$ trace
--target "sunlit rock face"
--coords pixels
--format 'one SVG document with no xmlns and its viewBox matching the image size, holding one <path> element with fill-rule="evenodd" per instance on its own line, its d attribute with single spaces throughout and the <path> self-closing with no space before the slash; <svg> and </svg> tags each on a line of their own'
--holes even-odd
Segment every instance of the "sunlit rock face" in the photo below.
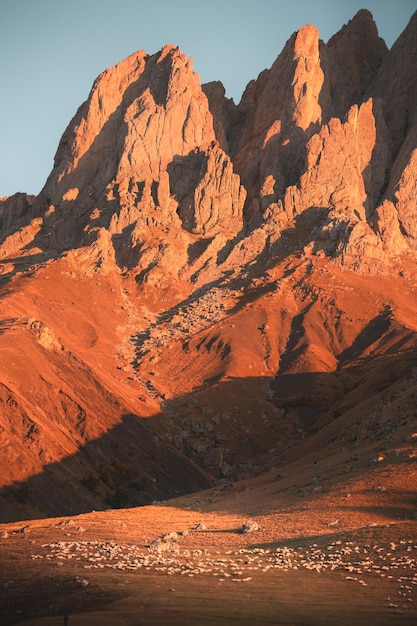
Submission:
<svg viewBox="0 0 417 626">
<path fill-rule="evenodd" d="M 68 221 L 77 220 L 75 230 L 105 227 L 113 235 L 122 235 L 129 229 L 130 246 L 143 240 L 143 230 L 149 228 L 164 229 L 167 233 L 175 231 L 181 257 L 181 247 L 188 245 L 188 234 L 211 238 L 221 233 L 233 237 L 242 229 L 242 210 L 246 194 L 228 156 L 216 141 L 211 114 L 197 74 L 192 70 L 192 61 L 170 44 L 153 56 L 138 52 L 100 75 L 94 85 L 89 98 L 81 107 L 63 135 L 55 157 L 55 166 L 38 200 L 51 206 Z"/>
<path fill-rule="evenodd" d="M 156 266 L 165 268 L 165 272 L 190 276 L 188 248 L 199 241 L 201 249 L 210 245 L 211 253 L 196 270 L 198 275 L 202 266 L 213 272 L 231 249 L 227 242 L 262 228 L 266 239 L 275 239 L 299 217 L 314 225 L 313 237 L 305 237 L 305 244 L 325 254 L 338 255 L 345 251 L 381 258 L 414 247 L 416 236 L 413 204 L 416 132 L 416 113 L 413 65 L 415 61 L 415 16 L 390 52 L 380 37 L 370 12 L 362 10 L 325 44 L 312 24 L 292 35 L 274 64 L 249 83 L 239 105 L 226 98 L 220 82 L 201 86 L 191 60 L 170 44 L 151 57 L 141 50 L 102 73 L 96 80 L 87 101 L 82 104 L 61 139 L 55 158 L 55 166 L 29 215 L 38 220 L 23 240 L 39 230 L 39 218 L 48 237 L 43 246 L 68 248 L 91 244 L 102 227 L 109 233 L 117 264 L 153 273 Z M 139 258 L 148 236 L 160 238 L 161 253 L 146 266 Z M 387 233 L 386 218 L 397 233 L 392 237 Z M 19 243 L 9 239 L 8 249 Z"/>
</svg>

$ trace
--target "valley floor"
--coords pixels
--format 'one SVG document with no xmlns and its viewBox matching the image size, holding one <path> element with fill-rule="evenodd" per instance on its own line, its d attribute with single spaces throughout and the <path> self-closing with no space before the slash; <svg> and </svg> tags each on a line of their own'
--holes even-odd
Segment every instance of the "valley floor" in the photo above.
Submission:
<svg viewBox="0 0 417 626">
<path fill-rule="evenodd" d="M 402 494 L 388 478 L 393 475 L 386 467 L 367 477 L 357 476 L 323 491 L 314 487 L 308 493 L 288 484 L 288 479 L 268 476 L 146 507 L 96 512 L 78 516 L 6 524 L 0 525 L 0 609 L 2 625 L 52 626 L 66 623 L 70 626 L 125 624 L 131 626 L 213 624 L 333 626 L 415 624 L 417 619 L 417 524 L 412 506 L 406 508 L 413 482 L 412 467 L 400 479 L 405 488 Z M 375 489 L 370 486 L 378 481 L 383 487 Z M 396 481 L 402 473 L 396 468 Z M 294 483 L 302 482 L 300 473 Z"/>
</svg>

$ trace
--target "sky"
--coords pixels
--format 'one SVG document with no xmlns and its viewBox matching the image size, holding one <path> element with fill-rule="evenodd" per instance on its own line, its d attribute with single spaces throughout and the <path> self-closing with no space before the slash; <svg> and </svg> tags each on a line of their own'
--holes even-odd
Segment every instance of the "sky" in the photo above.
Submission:
<svg viewBox="0 0 417 626">
<path fill-rule="evenodd" d="M 381 36 L 390 48 L 405 28 L 417 7 L 416 0 L 91 0 L 0 0 L 0 198 L 18 192 L 39 194 L 53 166 L 53 159 L 61 136 L 78 108 L 87 98 L 93 83 L 99 73 L 141 48 L 152 55 L 168 43 L 179 45 L 183 53 L 193 58 L 193 66 L 202 83 L 220 79 L 226 90 L 226 95 L 238 103 L 248 82 L 273 63 L 292 34 L 305 24 L 312 23 L 319 29 L 321 39 L 325 42 L 353 17 L 360 8 L 371 10 Z"/>
</svg>

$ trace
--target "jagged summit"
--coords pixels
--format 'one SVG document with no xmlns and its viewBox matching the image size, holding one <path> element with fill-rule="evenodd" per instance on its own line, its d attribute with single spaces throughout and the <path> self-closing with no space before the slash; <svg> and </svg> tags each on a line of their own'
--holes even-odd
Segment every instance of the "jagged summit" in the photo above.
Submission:
<svg viewBox="0 0 417 626">
<path fill-rule="evenodd" d="M 140 244 L 148 227 L 161 228 L 174 234 L 179 246 L 186 248 L 195 240 L 213 238 L 223 241 L 272 223 L 290 226 L 292 218 L 314 205 L 339 214 L 349 209 L 340 205 L 341 188 L 349 188 L 357 203 L 347 200 L 352 212 L 362 216 L 371 254 L 380 256 L 412 245 L 413 237 L 410 228 L 394 227 L 404 235 L 392 251 L 380 234 L 386 226 L 369 220 L 382 202 L 387 189 L 392 193 L 390 178 L 401 126 L 408 129 L 411 104 L 400 102 L 392 114 L 392 101 L 378 79 L 378 71 L 396 60 L 398 45 L 389 53 L 368 10 L 362 10 L 325 44 L 319 40 L 319 32 L 312 24 L 303 27 L 291 37 L 271 68 L 249 84 L 238 106 L 225 98 L 222 85 L 201 86 L 190 60 L 176 46 L 168 45 L 151 57 L 141 50 L 99 75 L 86 102 L 80 107 L 64 134 L 58 147 L 53 170 L 32 211 L 46 230 L 51 223 L 50 244 L 70 248 L 91 242 L 91 234 L 102 228 L 131 248 Z M 337 144 L 340 157 L 331 153 L 328 171 L 314 169 L 317 158 L 326 164 L 326 154 Z M 408 72 L 394 72 L 398 93 L 404 93 L 403 78 Z M 346 232 L 335 235 L 332 239 L 346 245 Z M 408 58 L 414 54 L 401 51 L 401 57 Z M 349 168 L 342 167 L 348 154 Z M 396 180 L 402 175 L 395 167 Z"/>
<path fill-rule="evenodd" d="M 417 13 L 390 51 L 380 37 L 370 12 L 362 10 L 325 44 L 314 25 L 306 25 L 290 37 L 273 65 L 248 84 L 239 104 L 229 100 L 220 82 L 202 85 L 190 59 L 172 44 L 151 56 L 140 50 L 101 74 L 68 126 L 57 148 L 54 167 L 37 199 L 21 194 L 0 201 L 0 447 L 7 452 L 1 464 L 7 517 L 17 510 L 30 514 L 99 508 L 121 493 L 128 504 L 142 503 L 223 481 L 251 476 L 297 453 L 299 439 L 340 419 L 340 424 L 370 396 L 378 403 L 393 383 L 408 377 L 417 343 L 415 280 L 417 131 L 416 39 Z M 20 488 L 33 495 L 19 508 Z M 70 475 L 73 486 L 64 493 L 60 486 Z"/>
</svg>

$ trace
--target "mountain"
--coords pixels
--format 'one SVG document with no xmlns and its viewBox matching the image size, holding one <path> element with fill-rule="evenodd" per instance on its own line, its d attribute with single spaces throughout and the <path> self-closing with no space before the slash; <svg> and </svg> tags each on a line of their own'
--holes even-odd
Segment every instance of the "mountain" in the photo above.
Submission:
<svg viewBox="0 0 417 626">
<path fill-rule="evenodd" d="M 417 12 L 390 51 L 380 37 L 370 12 L 362 10 L 325 44 L 314 26 L 308 24 L 292 35 L 273 65 L 248 84 L 239 105 L 227 98 L 220 82 L 201 85 L 191 59 L 171 44 L 152 56 L 140 51 L 103 72 L 65 130 L 56 153 L 53 169 L 38 197 L 19 194 L 0 200 L 0 508 L 2 520 L 70 514 L 111 507 L 140 505 L 259 475 L 309 454 L 332 455 L 361 446 L 363 459 L 394 449 L 397 434 L 415 428 L 417 381 L 416 207 L 417 189 Z"/>
</svg>

